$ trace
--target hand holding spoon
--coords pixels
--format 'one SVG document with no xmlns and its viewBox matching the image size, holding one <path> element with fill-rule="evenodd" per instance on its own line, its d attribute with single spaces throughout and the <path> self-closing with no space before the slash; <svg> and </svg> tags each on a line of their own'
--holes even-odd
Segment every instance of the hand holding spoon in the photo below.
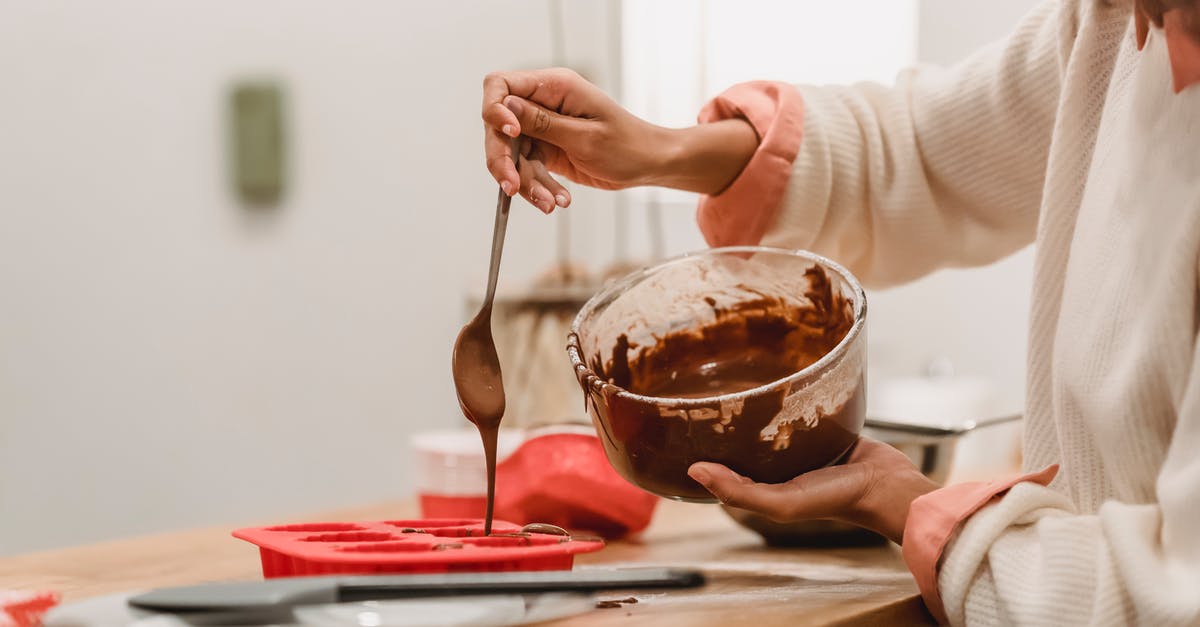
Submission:
<svg viewBox="0 0 1200 627">
<path fill-rule="evenodd" d="M 485 519 L 485 536 L 491 533 L 494 504 L 496 453 L 499 426 L 505 410 L 505 398 L 500 365 L 491 329 L 491 317 L 511 200 L 501 188 L 498 198 L 495 219 L 487 291 L 482 305 L 475 317 L 462 328 L 456 340 L 453 351 L 452 367 L 456 393 L 464 415 L 478 428 L 484 446 L 487 469 L 487 503 Z M 519 159 L 520 138 L 514 138 L 511 143 L 514 163 Z"/>
</svg>

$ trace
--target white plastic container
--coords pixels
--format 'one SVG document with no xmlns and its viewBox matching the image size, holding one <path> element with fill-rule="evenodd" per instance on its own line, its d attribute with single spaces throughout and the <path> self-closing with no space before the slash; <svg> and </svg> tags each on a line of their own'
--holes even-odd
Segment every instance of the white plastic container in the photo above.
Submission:
<svg viewBox="0 0 1200 627">
<path fill-rule="evenodd" d="M 421 505 L 423 518 L 470 518 L 483 517 L 486 497 L 486 467 L 480 435 L 474 428 L 432 431 L 419 433 L 411 437 L 413 467 L 416 489 Z M 504 461 L 524 440 L 524 433 L 517 430 L 501 429 L 498 437 L 497 462 Z"/>
</svg>

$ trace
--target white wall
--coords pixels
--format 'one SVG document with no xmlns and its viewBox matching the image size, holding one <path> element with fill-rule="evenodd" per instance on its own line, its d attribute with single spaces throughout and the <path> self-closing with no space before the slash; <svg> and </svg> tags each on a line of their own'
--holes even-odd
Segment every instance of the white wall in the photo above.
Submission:
<svg viewBox="0 0 1200 627">
<path fill-rule="evenodd" d="M 489 70 L 548 64 L 546 0 L 417 2 L 285 0 L 224 3 L 112 0 L 102 3 L 0 0 L 0 512 L 0 554 L 181 527 L 244 522 L 409 494 L 407 436 L 416 430 L 460 421 L 449 378 L 449 349 L 462 317 L 464 292 L 479 287 L 485 267 L 495 189 L 483 168 L 478 110 L 480 78 Z M 897 372 L 916 367 L 928 355 L 948 351 L 964 368 L 993 373 L 1019 392 L 1028 255 L 977 273 L 944 273 L 917 285 L 875 296 L 872 359 Z M 289 88 L 292 185 L 283 206 L 266 214 L 245 212 L 231 197 L 225 178 L 223 98 L 231 80 L 246 75 L 278 76 Z M 1013 20 L 1011 4 L 974 0 L 922 4 L 921 58 L 944 61 L 1004 31 Z M 568 60 L 611 89 L 616 55 L 606 40 L 615 15 L 609 3 L 567 2 Z M 510 223 L 503 282 L 514 286 L 553 260 L 555 222 L 521 205 Z M 613 195 L 577 190 L 571 224 L 578 256 L 602 263 L 612 254 Z M 674 253 L 699 245 L 687 208 L 670 214 L 668 248 Z M 916 294 L 940 304 L 936 318 L 914 304 Z"/>
<path fill-rule="evenodd" d="M 870 344 L 871 380 L 880 381 L 893 376 L 920 375 L 931 360 L 941 357 L 950 358 L 959 374 L 977 375 L 990 379 L 995 388 L 993 413 L 1019 412 L 1024 402 L 1025 354 L 1033 254 L 1032 247 L 987 268 L 943 271 L 902 287 L 871 293 Z M 918 37 L 918 60 L 923 63 L 951 64 L 985 44 L 1005 37 L 1024 13 L 1037 4 L 1037 0 L 1000 2 L 949 0 L 923 0 L 919 4 Z"/>
<path fill-rule="evenodd" d="M 171 528 L 241 522 L 402 496 L 410 492 L 405 446 L 412 431 L 461 421 L 450 382 L 449 350 L 462 318 L 464 292 L 483 283 L 496 191 L 483 166 L 479 112 L 481 79 L 488 70 L 547 65 L 549 54 L 547 0 L 341 3 L 316 1 L 184 2 L 125 0 L 96 3 L 0 0 L 0 538 L 0 554 Z M 290 92 L 291 187 L 283 206 L 266 214 L 242 210 L 227 191 L 223 98 L 231 80 L 248 75 L 278 76 Z M 510 224 L 504 281 L 518 282 L 552 260 L 554 223 L 521 202 Z M 571 3 L 568 61 L 587 67 L 600 82 L 610 81 L 608 3 Z M 611 222 L 607 195 L 576 192 L 577 247 L 585 255 Z"/>
</svg>

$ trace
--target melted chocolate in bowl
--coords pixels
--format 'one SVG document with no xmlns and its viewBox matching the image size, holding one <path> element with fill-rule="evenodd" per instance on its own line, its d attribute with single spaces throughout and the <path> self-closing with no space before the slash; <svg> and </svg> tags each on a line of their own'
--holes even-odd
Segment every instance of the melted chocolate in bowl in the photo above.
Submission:
<svg viewBox="0 0 1200 627">
<path fill-rule="evenodd" d="M 854 443 L 864 420 L 865 404 L 862 345 L 858 340 L 819 368 L 793 377 L 839 347 L 855 326 L 857 309 L 847 295 L 862 294 L 835 283 L 821 263 L 800 256 L 795 272 L 802 275 L 803 293 L 781 297 L 755 286 L 735 285 L 739 298 L 701 297 L 707 310 L 694 324 L 663 333 L 640 333 L 641 342 L 621 332 L 606 352 L 603 342 L 583 361 L 585 343 L 573 332 L 569 348 L 590 410 L 611 463 L 627 479 L 650 492 L 682 500 L 713 501 L 711 494 L 687 476 L 687 468 L 696 461 L 715 461 L 757 481 L 778 483 L 837 461 Z"/>
</svg>

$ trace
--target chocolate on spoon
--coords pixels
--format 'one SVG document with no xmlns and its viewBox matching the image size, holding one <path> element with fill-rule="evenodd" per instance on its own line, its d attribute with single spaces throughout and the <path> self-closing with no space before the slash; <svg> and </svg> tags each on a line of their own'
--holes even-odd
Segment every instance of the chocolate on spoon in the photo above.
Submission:
<svg viewBox="0 0 1200 627">
<path fill-rule="evenodd" d="M 505 409 L 505 398 L 500 365 L 491 329 L 491 316 L 511 200 L 502 188 L 498 194 L 486 295 L 479 311 L 461 330 L 454 345 L 452 367 L 456 393 L 464 414 L 479 430 L 484 447 L 487 472 L 487 500 L 484 534 L 491 535 L 494 504 L 496 454 L 498 431 Z M 514 138 L 511 146 L 514 161 L 519 159 L 520 139 Z"/>
<path fill-rule="evenodd" d="M 491 289 L 489 297 L 483 308 L 461 331 L 455 344 L 452 365 L 456 390 L 463 413 L 479 430 L 484 449 L 487 474 L 487 496 L 484 535 L 490 535 L 493 519 L 497 445 L 499 426 L 505 410 L 505 398 L 500 366 L 490 326 L 491 304 Z"/>
</svg>

